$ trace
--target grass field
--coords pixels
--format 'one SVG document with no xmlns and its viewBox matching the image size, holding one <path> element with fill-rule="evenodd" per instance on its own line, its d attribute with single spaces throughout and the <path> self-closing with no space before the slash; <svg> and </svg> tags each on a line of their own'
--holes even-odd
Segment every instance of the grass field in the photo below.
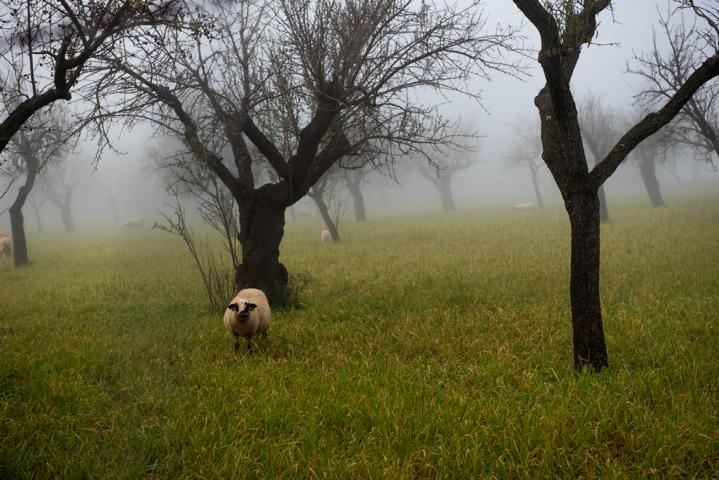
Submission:
<svg viewBox="0 0 719 480">
<path fill-rule="evenodd" d="M 256 356 L 234 352 L 219 315 L 209 312 L 199 279 L 181 241 L 163 232 L 31 235 L 31 267 L 15 270 L 7 259 L 0 263 L 0 478 L 500 478 L 553 477 L 584 478 L 719 478 L 719 195 L 712 194 L 690 200 L 671 199 L 671 208 L 651 209 L 642 204 L 612 205 L 613 221 L 602 229 L 602 300 L 611 368 L 599 374 L 576 374 L 572 368 L 568 289 L 568 222 L 562 209 L 524 213 L 496 210 L 373 220 L 364 225 L 346 222 L 341 245 L 320 246 L 319 223 L 288 224 L 281 257 L 290 272 L 308 277 L 299 309 L 275 312 L 271 334 Z"/>
</svg>

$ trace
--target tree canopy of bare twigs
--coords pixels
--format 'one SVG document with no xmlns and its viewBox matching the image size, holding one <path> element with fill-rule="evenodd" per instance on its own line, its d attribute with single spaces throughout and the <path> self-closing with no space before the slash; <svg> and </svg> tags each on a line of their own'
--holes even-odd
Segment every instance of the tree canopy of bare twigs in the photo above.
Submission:
<svg viewBox="0 0 719 480">
<path fill-rule="evenodd" d="M 86 66 L 98 56 L 112 50 L 120 37 L 137 28 L 166 21 L 178 13 L 179 0 L 111 0 L 97 1 L 73 0 L 0 0 L 0 85 L 4 97 L 13 97 L 3 102 L 4 109 L 0 117 L 0 152 L 2 152 L 12 137 L 34 113 L 58 100 L 71 100 L 73 91 L 87 74 Z M 15 84 L 16 88 L 7 89 L 8 82 Z"/>
<path fill-rule="evenodd" d="M 121 115 L 131 123 L 149 121 L 181 139 L 189 150 L 228 188 L 240 209 L 239 233 L 243 261 L 237 272 L 238 287 L 253 286 L 268 291 L 271 302 L 281 301 L 288 274 L 278 259 L 286 208 L 302 197 L 340 158 L 370 150 L 377 153 L 445 143 L 452 140 L 451 122 L 439 116 L 433 106 L 420 104 L 413 93 L 421 88 L 461 91 L 478 99 L 478 94 L 467 89 L 466 80 L 495 71 L 516 72 L 516 65 L 504 61 L 501 53 L 510 48 L 517 32 L 507 29 L 488 32 L 476 2 L 464 8 L 399 0 L 328 0 L 306 1 L 270 0 L 243 2 L 214 2 L 199 13 L 197 23 L 209 26 L 203 32 L 155 29 L 151 45 L 132 41 L 105 58 L 112 66 L 97 87 L 112 85 L 118 94 L 110 103 L 98 103 L 96 113 L 101 116 Z M 255 185 L 253 171 L 258 165 L 270 172 L 270 182 Z M 226 146 L 232 152 L 228 157 L 221 154 Z"/>
<path fill-rule="evenodd" d="M 660 16 L 659 31 L 654 33 L 652 50 L 635 56 L 633 66 L 628 70 L 644 79 L 646 85 L 637 97 L 642 104 L 648 106 L 656 105 L 674 95 L 709 52 L 717 50 L 716 39 L 710 32 L 716 32 L 719 19 L 716 8 L 703 10 L 703 17 L 698 18 L 688 15 L 672 15 L 670 3 L 666 12 Z M 704 159 L 712 164 L 719 154 L 719 82 L 715 81 L 705 85 L 690 98 L 670 126 L 665 135 L 674 141 L 685 144 L 704 154 Z M 688 9 L 694 2 L 684 1 L 679 4 L 680 9 Z M 709 29 L 702 27 L 707 23 L 714 26 Z M 662 42 L 666 42 L 668 48 L 663 48 Z"/>
<path fill-rule="evenodd" d="M 512 139 L 511 146 L 505 157 L 505 165 L 510 168 L 529 168 L 533 186 L 537 200 L 537 206 L 543 209 L 543 202 L 541 193 L 538 183 L 538 174 L 544 166 L 541 156 L 542 154 L 542 146 L 538 122 L 524 118 L 518 120 L 512 129 Z"/>
</svg>

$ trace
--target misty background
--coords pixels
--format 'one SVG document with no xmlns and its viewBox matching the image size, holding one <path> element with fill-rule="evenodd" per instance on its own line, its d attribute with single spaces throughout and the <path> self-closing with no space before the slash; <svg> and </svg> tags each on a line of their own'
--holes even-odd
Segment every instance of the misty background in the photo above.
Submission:
<svg viewBox="0 0 719 480">
<path fill-rule="evenodd" d="M 536 202 L 529 169 L 507 166 L 509 153 L 518 140 L 515 129 L 519 122 L 538 122 L 533 100 L 545 81 L 531 52 L 525 63 L 528 75 L 518 78 L 494 73 L 491 80 L 476 78 L 470 88 L 482 92 L 481 105 L 459 94 L 436 97 L 438 109 L 448 117 L 459 120 L 462 126 L 475 130 L 481 137 L 476 142 L 476 151 L 465 155 L 473 165 L 453 175 L 451 186 L 457 209 L 507 208 L 522 202 Z M 160 211 L 170 211 L 166 204 L 172 199 L 153 152 L 172 154 L 167 145 L 174 141 L 155 136 L 152 126 L 141 125 L 131 129 L 117 127 L 111 134 L 117 152 L 106 148 L 97 164 L 93 160 L 96 148 L 92 139 L 82 138 L 74 152 L 66 158 L 65 179 L 75 185 L 72 208 L 75 225 L 78 231 L 118 228 L 127 218 L 142 218 L 147 229 L 162 219 Z M 594 94 L 607 106 L 631 114 L 635 109 L 634 96 L 645 85 L 639 77 L 626 72 L 635 54 L 650 50 L 660 11 L 666 11 L 666 2 L 640 1 L 617 2 L 613 14 L 603 13 L 594 43 L 584 50 L 573 78 L 573 87 L 578 106 L 586 94 Z M 375 172 L 368 174 L 362 185 L 368 217 L 431 212 L 440 212 L 442 208 L 438 191 L 403 160 L 398 167 L 395 180 Z M 669 195 L 715 187 L 719 177 L 719 172 L 688 149 L 677 149 L 666 162 L 658 162 L 657 175 L 663 192 Z M 648 201 L 634 153 L 605 184 L 609 204 L 625 200 Z M 36 189 L 24 209 L 26 230 L 61 231 L 63 227 L 57 207 L 44 200 L 41 187 Z M 510 0 L 484 0 L 484 10 L 488 26 L 499 24 L 521 25 L 523 18 Z M 546 167 L 542 166 L 537 180 L 546 206 L 561 207 L 560 193 Z M 0 230 L 10 231 L 7 209 L 14 198 L 17 185 L 13 185 L 0 202 Z M 294 205 L 295 213 L 301 213 L 300 218 L 319 217 L 317 207 L 306 197 Z M 524 23 L 522 30 L 528 48 L 538 45 L 537 30 Z M 657 34 L 657 42 L 661 47 L 663 39 Z M 191 221 L 199 227 L 199 218 Z M 349 207 L 347 218 L 353 217 Z"/>
</svg>

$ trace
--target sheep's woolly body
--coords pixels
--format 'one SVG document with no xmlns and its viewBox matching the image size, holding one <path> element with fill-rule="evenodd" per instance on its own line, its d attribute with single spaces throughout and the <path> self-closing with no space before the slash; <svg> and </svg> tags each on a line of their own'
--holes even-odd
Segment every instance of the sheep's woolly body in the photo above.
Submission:
<svg viewBox="0 0 719 480">
<path fill-rule="evenodd" d="M 323 229 L 321 233 L 321 240 L 323 244 L 332 242 L 332 237 L 330 231 L 327 229 Z"/>
<path fill-rule="evenodd" d="M 230 303 L 230 305 L 237 304 L 237 311 L 228 307 L 225 312 L 223 320 L 229 334 L 234 338 L 244 337 L 249 338 L 258 333 L 266 334 L 271 322 L 271 312 L 267 298 L 261 290 L 252 288 L 248 288 L 239 291 Z M 250 311 L 248 317 L 243 321 L 240 317 L 241 312 L 245 309 L 246 304 L 253 304 L 257 307 Z"/>
<path fill-rule="evenodd" d="M 6 236 L 4 237 L 0 237 L 0 255 L 4 255 L 8 256 L 12 255 L 12 243 L 10 238 Z"/>
</svg>

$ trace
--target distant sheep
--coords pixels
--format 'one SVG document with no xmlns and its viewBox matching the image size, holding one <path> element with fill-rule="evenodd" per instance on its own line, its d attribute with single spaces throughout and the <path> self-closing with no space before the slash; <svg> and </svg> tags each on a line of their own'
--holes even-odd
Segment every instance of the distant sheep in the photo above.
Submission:
<svg viewBox="0 0 719 480">
<path fill-rule="evenodd" d="M 223 322 L 228 332 L 235 340 L 234 350 L 239 350 L 239 337 L 246 337 L 248 349 L 252 354 L 252 338 L 255 334 L 260 333 L 266 337 L 271 321 L 271 312 L 267 298 L 261 290 L 253 288 L 241 289 L 228 306 L 224 314 Z"/>
<path fill-rule="evenodd" d="M 327 229 L 326 228 L 322 230 L 321 235 L 321 240 L 323 244 L 328 243 L 332 243 L 332 239 L 331 232 Z"/>
<path fill-rule="evenodd" d="M 12 244 L 11 239 L 7 236 L 3 236 L 1 237 L 0 238 L 0 255 L 4 255 L 9 257 L 12 256 Z"/>
<path fill-rule="evenodd" d="M 127 218 L 122 224 L 120 228 L 123 229 L 140 229 L 144 228 L 144 220 L 140 218 Z"/>
<path fill-rule="evenodd" d="M 512 207 L 513 209 L 521 211 L 526 211 L 533 210 L 535 207 L 534 203 L 530 202 L 523 202 L 525 203 L 520 203 L 516 204 Z"/>
</svg>

